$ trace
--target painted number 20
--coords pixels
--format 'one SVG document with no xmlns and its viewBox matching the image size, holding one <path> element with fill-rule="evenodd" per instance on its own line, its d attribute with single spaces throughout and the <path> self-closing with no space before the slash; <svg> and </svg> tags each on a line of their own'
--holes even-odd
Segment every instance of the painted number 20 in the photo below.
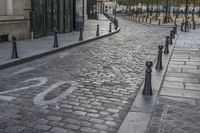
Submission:
<svg viewBox="0 0 200 133">
<path fill-rule="evenodd" d="M 74 91 L 76 88 L 77 90 L 78 83 L 74 81 L 59 81 L 52 85 L 48 88 L 46 89 L 42 92 L 36 95 L 33 99 L 34 104 L 39 105 L 43 105 L 54 104 L 63 99 L 68 95 Z M 0 92 L 0 100 L 4 100 L 11 101 L 17 97 L 9 96 L 4 96 L 4 94 L 5 94 L 18 91 L 25 90 L 32 88 L 38 87 L 44 85 L 49 80 L 45 77 L 40 77 L 38 78 L 29 79 L 22 82 L 25 83 L 35 81 L 39 82 L 38 83 L 34 85 L 25 86 L 25 87 L 18 88 L 11 90 Z M 44 100 L 44 98 L 47 94 L 55 89 L 60 86 L 65 84 L 69 84 L 70 86 L 67 90 L 58 96 L 50 100 Z"/>
</svg>

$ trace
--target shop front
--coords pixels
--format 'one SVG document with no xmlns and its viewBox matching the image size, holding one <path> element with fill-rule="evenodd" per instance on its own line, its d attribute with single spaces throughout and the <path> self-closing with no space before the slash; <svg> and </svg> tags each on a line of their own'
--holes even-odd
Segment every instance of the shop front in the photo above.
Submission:
<svg viewBox="0 0 200 133">
<path fill-rule="evenodd" d="M 97 19 L 97 0 L 88 0 L 87 3 L 87 9 L 88 19 Z"/>
<path fill-rule="evenodd" d="M 33 37 L 36 38 L 44 36 L 52 35 L 53 33 L 53 29 L 56 28 L 58 29 L 59 33 L 63 33 L 70 32 L 74 30 L 78 30 L 80 29 L 80 25 L 83 25 L 84 19 L 81 19 L 84 17 L 83 12 L 84 6 L 83 2 L 84 0 L 38 0 L 32 0 L 32 4 L 31 21 L 32 21 L 31 28 L 33 33 Z"/>
</svg>

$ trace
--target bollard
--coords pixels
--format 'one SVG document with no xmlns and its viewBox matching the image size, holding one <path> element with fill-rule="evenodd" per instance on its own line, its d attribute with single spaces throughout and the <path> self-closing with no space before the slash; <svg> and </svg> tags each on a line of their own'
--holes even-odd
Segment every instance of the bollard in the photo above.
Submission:
<svg viewBox="0 0 200 133">
<path fill-rule="evenodd" d="M 79 41 L 82 41 L 83 39 L 83 26 L 81 26 L 80 29 L 80 34 Z"/>
<path fill-rule="evenodd" d="M 161 20 L 159 18 L 158 25 L 162 24 L 161 23 Z"/>
<path fill-rule="evenodd" d="M 181 31 L 183 31 L 183 28 L 184 22 L 182 22 L 181 27 Z"/>
<path fill-rule="evenodd" d="M 109 32 L 110 34 L 112 31 L 112 23 L 110 21 Z"/>
<path fill-rule="evenodd" d="M 99 24 L 97 24 L 96 36 L 99 36 Z"/>
<path fill-rule="evenodd" d="M 159 50 L 158 52 L 157 63 L 155 69 L 160 70 L 163 68 L 162 65 L 162 52 L 163 46 L 161 45 L 158 46 Z"/>
<path fill-rule="evenodd" d="M 166 40 L 165 45 L 164 53 L 167 54 L 169 53 L 169 36 L 166 36 Z"/>
<path fill-rule="evenodd" d="M 148 18 L 147 16 L 145 21 L 147 24 Z"/>
<path fill-rule="evenodd" d="M 149 24 L 150 23 L 151 24 L 152 19 L 150 18 Z"/>
<path fill-rule="evenodd" d="M 118 21 L 119 20 L 115 19 L 115 30 L 119 29 L 118 28 Z"/>
<path fill-rule="evenodd" d="M 176 19 L 175 17 L 174 24 L 174 25 L 178 25 L 176 23 Z"/>
<path fill-rule="evenodd" d="M 144 22 L 144 15 L 142 18 L 142 22 Z"/>
<path fill-rule="evenodd" d="M 170 30 L 170 34 L 172 34 L 172 37 L 174 40 L 175 36 L 175 32 L 173 28 L 171 32 Z"/>
<path fill-rule="evenodd" d="M 193 30 L 197 29 L 196 28 L 196 23 L 197 22 L 193 21 Z"/>
<path fill-rule="evenodd" d="M 54 28 L 54 43 L 53 48 L 58 48 L 58 41 L 57 34 L 58 32 L 56 28 Z"/>
<path fill-rule="evenodd" d="M 145 77 L 145 81 L 144 88 L 142 94 L 146 96 L 151 96 L 153 94 L 152 90 L 151 77 L 152 69 L 151 68 L 153 64 L 152 61 L 147 61 L 146 64 L 147 67 Z"/>
<path fill-rule="evenodd" d="M 181 31 L 183 31 L 184 22 L 184 18 L 181 25 Z"/>
<path fill-rule="evenodd" d="M 173 31 L 170 31 L 170 35 L 169 44 L 173 44 Z"/>
<path fill-rule="evenodd" d="M 177 26 L 176 24 L 173 28 L 174 34 L 177 34 Z"/>
<path fill-rule="evenodd" d="M 16 37 L 14 36 L 12 36 L 12 58 L 18 58 L 17 46 L 16 41 Z"/>
</svg>

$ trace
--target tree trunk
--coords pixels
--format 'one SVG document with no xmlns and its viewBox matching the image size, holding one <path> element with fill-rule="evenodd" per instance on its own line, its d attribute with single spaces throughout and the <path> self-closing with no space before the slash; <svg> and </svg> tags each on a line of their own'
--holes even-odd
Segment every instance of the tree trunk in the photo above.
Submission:
<svg viewBox="0 0 200 133">
<path fill-rule="evenodd" d="M 195 10 L 196 2 L 194 0 L 193 6 L 192 17 L 192 21 L 194 21 Z"/>
<path fill-rule="evenodd" d="M 198 17 L 200 17 L 200 3 L 199 6 Z"/>
<path fill-rule="evenodd" d="M 158 20 L 159 7 L 159 5 L 158 0 L 157 1 L 157 7 L 156 16 L 156 20 Z"/>
<path fill-rule="evenodd" d="M 169 0 L 167 0 L 166 3 L 166 9 L 165 14 L 164 23 L 167 23 L 168 13 L 168 8 Z"/>
<path fill-rule="evenodd" d="M 147 9 L 147 18 L 149 18 L 149 4 L 148 2 Z"/>
</svg>

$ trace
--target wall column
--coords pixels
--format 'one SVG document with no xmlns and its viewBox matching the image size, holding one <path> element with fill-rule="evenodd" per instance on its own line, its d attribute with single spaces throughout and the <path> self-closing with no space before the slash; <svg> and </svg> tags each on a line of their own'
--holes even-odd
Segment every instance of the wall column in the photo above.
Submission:
<svg viewBox="0 0 200 133">
<path fill-rule="evenodd" d="M 85 20 L 88 18 L 87 13 L 87 0 L 84 0 L 84 16 Z"/>
<path fill-rule="evenodd" d="M 6 15 L 13 15 L 13 1 L 11 0 L 6 0 Z"/>
</svg>

